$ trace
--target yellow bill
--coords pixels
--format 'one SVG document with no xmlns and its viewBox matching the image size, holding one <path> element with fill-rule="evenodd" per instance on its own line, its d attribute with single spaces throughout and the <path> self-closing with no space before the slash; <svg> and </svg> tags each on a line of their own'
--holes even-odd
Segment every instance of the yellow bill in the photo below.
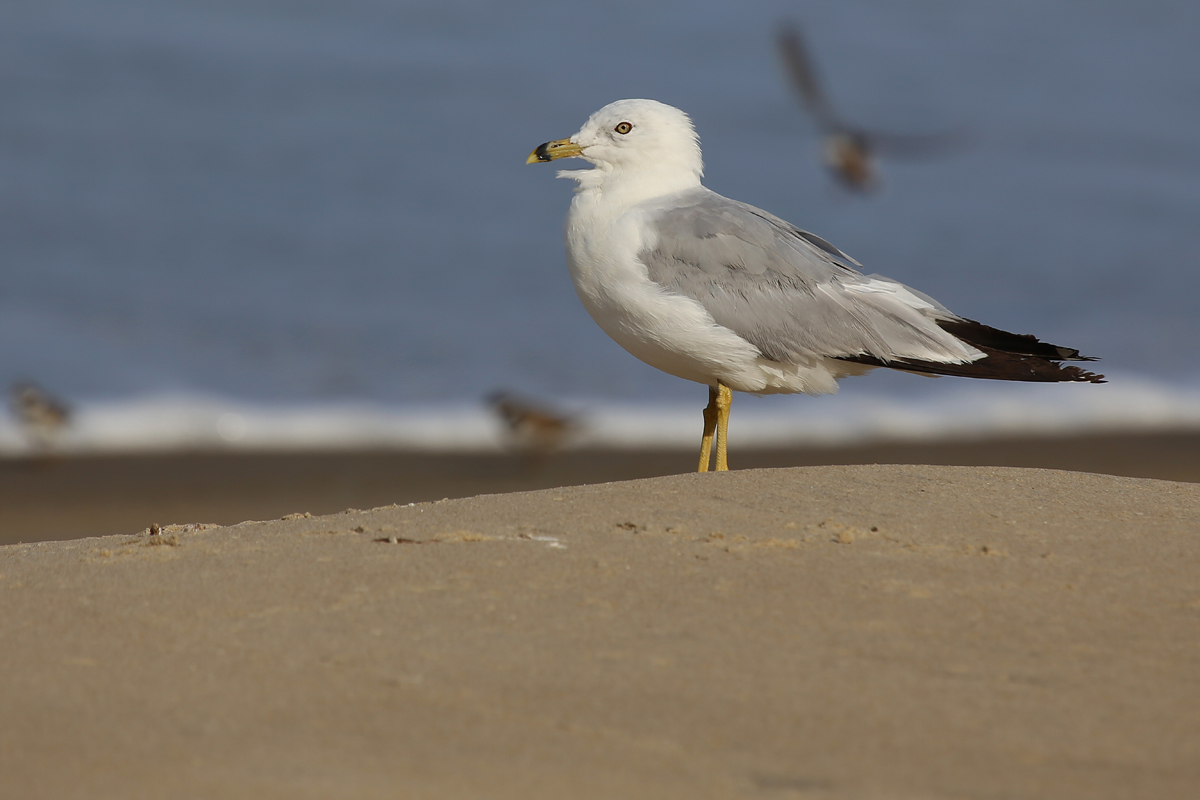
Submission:
<svg viewBox="0 0 1200 800">
<path fill-rule="evenodd" d="M 559 139 L 541 144 L 528 156 L 526 163 L 528 164 L 548 162 L 562 158 L 582 156 L 582 148 L 568 139 Z"/>
</svg>

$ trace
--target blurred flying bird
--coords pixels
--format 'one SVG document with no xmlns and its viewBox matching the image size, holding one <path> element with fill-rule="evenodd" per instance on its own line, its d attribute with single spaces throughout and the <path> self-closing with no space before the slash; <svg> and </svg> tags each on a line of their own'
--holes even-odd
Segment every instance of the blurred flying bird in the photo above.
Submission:
<svg viewBox="0 0 1200 800">
<path fill-rule="evenodd" d="M 71 419 L 71 411 L 67 405 L 32 382 L 18 382 L 10 388 L 10 405 L 24 434 L 32 447 L 42 452 L 53 448 L 69 426 Z"/>
<path fill-rule="evenodd" d="M 851 126 L 842 119 L 824 93 L 798 26 L 784 24 L 780 28 L 776 41 L 787 76 L 814 120 L 822 137 L 822 155 L 825 165 L 842 185 L 851 190 L 866 193 L 878 187 L 877 156 L 904 158 L 922 158 L 947 152 L 964 143 L 967 137 L 962 133 L 920 134 L 895 134 L 873 133 Z"/>
</svg>

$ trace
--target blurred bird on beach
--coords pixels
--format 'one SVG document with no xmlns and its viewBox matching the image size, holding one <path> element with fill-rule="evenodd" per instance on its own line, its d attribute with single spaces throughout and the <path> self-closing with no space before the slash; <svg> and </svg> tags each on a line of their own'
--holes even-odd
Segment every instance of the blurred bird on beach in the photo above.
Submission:
<svg viewBox="0 0 1200 800">
<path fill-rule="evenodd" d="M 496 391 L 486 398 L 488 404 L 505 425 L 511 446 L 525 455 L 531 467 L 539 467 L 566 444 L 570 437 L 579 432 L 581 425 L 577 419 L 545 404 L 518 397 L 506 391 Z"/>
<path fill-rule="evenodd" d="M 68 405 L 32 382 L 24 381 L 13 384 L 10 390 L 10 405 L 20 427 L 30 446 L 35 452 L 44 454 L 54 449 L 70 426 L 72 413 Z"/>
<path fill-rule="evenodd" d="M 837 112 L 825 94 L 799 27 L 793 24 L 782 24 L 777 35 L 777 45 L 787 77 L 815 122 L 822 138 L 822 157 L 825 165 L 840 184 L 851 191 L 866 194 L 879 187 L 878 160 L 879 156 L 916 159 L 943 154 L 964 145 L 968 137 L 962 132 L 927 134 L 898 134 L 871 132 L 849 125 Z"/>
</svg>

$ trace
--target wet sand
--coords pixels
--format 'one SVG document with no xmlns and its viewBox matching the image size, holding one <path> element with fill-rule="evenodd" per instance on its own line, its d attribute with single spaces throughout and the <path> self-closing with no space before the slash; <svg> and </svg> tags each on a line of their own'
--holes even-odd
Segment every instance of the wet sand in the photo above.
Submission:
<svg viewBox="0 0 1200 800">
<path fill-rule="evenodd" d="M 156 523 L 214 522 L 223 524 L 278 517 L 291 512 L 331 513 L 340 510 L 687 473 L 695 469 L 695 449 L 675 451 L 581 450 L 562 452 L 540 466 L 517 454 L 441 455 L 387 451 L 346 452 L 244 453 L 236 452 L 51 459 L 42 461 L 0 460 L 0 544 L 132 533 Z M 922 464 L 1035 467 L 1183 481 L 1200 482 L 1200 432 L 1061 437 L 1037 437 L 917 444 L 882 444 L 851 447 L 757 450 L 734 447 L 730 460 L 735 469 L 836 464 Z"/>
<path fill-rule="evenodd" d="M 205 528 L 194 525 L 106 537 L 0 547 L 0 769 L 6 796 L 29 798 L 767 798 L 1193 798 L 1200 777 L 1200 484 L 1042 470 L 927 466 L 826 466 L 667 477 Z M 316 481 L 324 472 L 293 464 L 284 477 L 244 466 L 219 480 L 191 460 L 196 491 L 244 482 L 243 495 L 278 487 L 270 502 L 295 502 L 280 486 Z M 139 465 L 138 480 L 174 498 L 187 497 L 159 463 Z M 498 463 L 476 460 L 467 487 L 494 481 Z M 116 493 L 132 471 L 93 464 Z"/>
</svg>

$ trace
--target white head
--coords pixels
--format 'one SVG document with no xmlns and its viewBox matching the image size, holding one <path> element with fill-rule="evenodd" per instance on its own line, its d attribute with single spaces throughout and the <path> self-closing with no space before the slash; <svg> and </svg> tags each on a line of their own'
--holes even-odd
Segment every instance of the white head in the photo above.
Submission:
<svg viewBox="0 0 1200 800">
<path fill-rule="evenodd" d="M 614 102 L 594 113 L 577 133 L 567 139 L 548 142 L 540 146 L 529 156 L 527 163 L 545 162 L 567 157 L 581 157 L 595 165 L 597 170 L 563 171 L 559 175 L 591 183 L 593 178 L 605 181 L 611 176 L 635 174 L 640 178 L 668 184 L 679 184 L 678 189 L 697 184 L 704 172 L 698 137 L 689 117 L 679 109 L 649 99 L 628 99 Z"/>
</svg>

